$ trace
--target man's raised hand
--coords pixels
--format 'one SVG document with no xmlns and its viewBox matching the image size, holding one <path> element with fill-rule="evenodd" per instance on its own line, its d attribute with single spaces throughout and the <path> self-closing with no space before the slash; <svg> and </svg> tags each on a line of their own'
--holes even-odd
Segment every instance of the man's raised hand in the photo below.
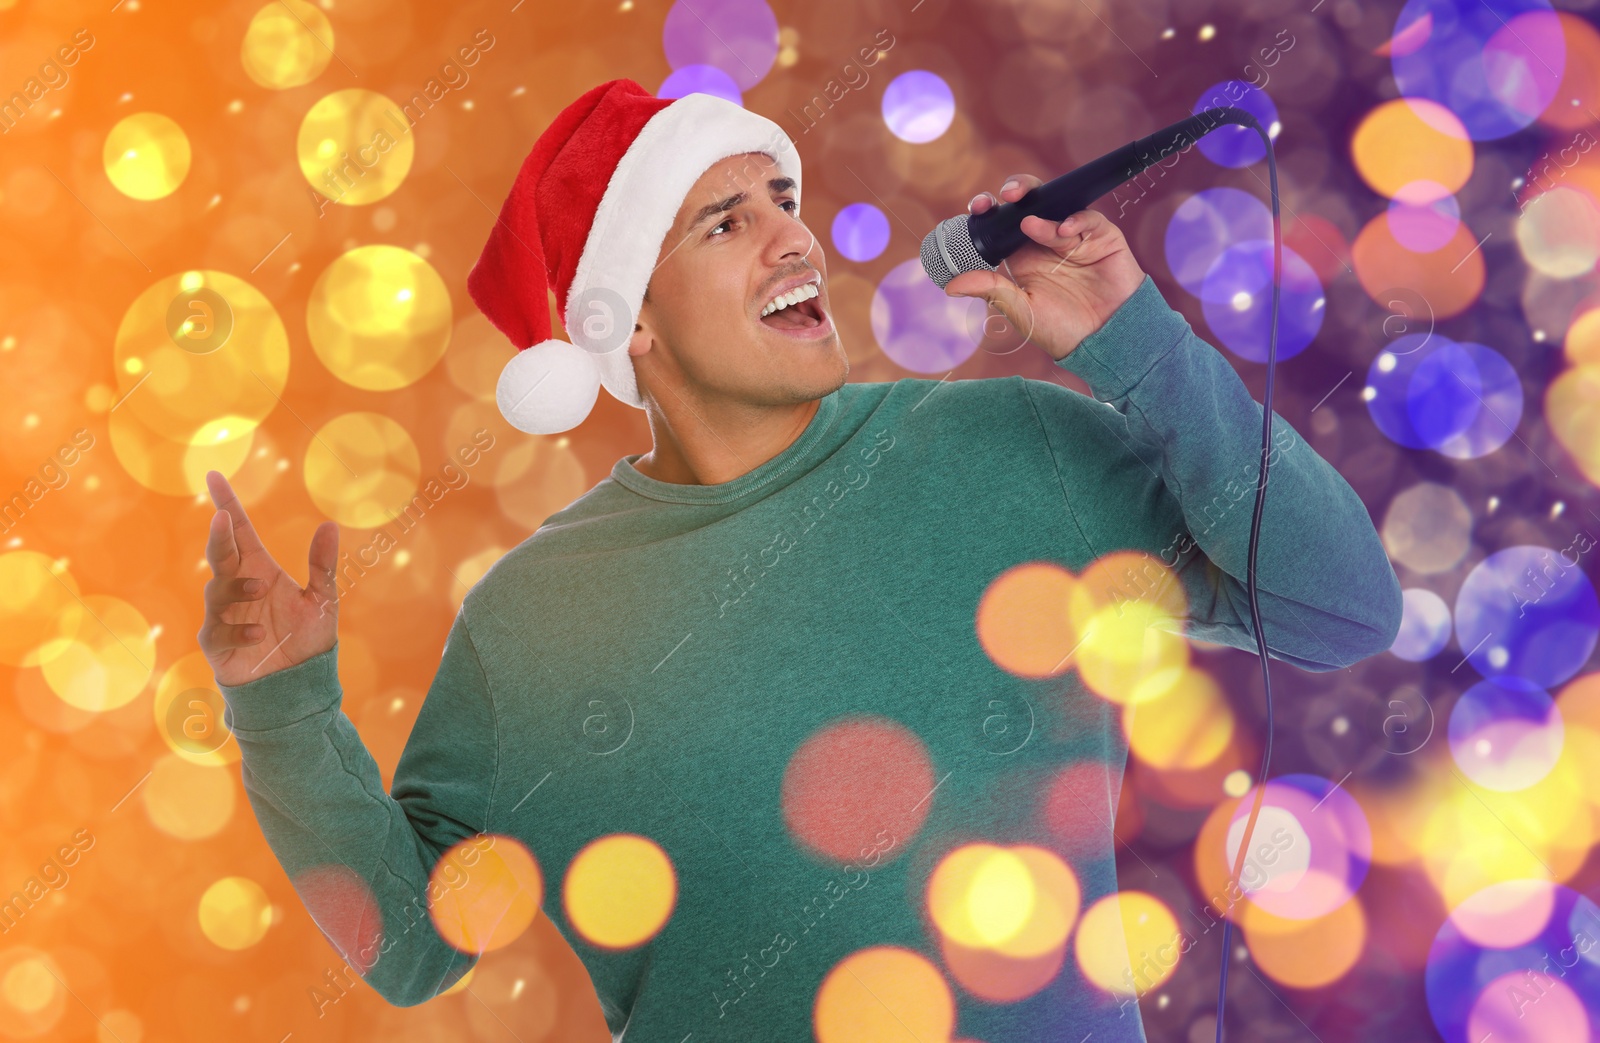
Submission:
<svg viewBox="0 0 1600 1043">
<path fill-rule="evenodd" d="M 333 647 L 336 639 L 338 606 L 335 573 L 338 543 L 338 525 L 330 520 L 316 528 L 309 550 L 308 585 L 301 587 L 272 559 L 227 480 L 215 470 L 205 475 L 209 491 L 218 511 L 212 516 L 205 554 L 214 575 L 204 587 L 205 615 L 197 640 L 220 685 L 238 686 L 296 664 Z"/>
<path fill-rule="evenodd" d="M 1146 276 L 1133 257 L 1122 232 L 1104 214 L 1084 208 L 1059 223 L 1033 215 L 1023 218 L 1019 227 L 1030 239 L 1007 258 L 1000 271 L 974 270 L 958 275 L 945 286 L 947 295 L 982 298 L 996 307 L 1016 329 L 1058 362 L 1066 357 L 1089 335 L 1100 328 L 1141 285 Z M 1014 203 L 1043 183 L 1039 177 L 1018 173 L 1005 182 L 999 198 L 984 192 L 968 203 L 969 214 L 980 214 L 1002 203 Z"/>
</svg>

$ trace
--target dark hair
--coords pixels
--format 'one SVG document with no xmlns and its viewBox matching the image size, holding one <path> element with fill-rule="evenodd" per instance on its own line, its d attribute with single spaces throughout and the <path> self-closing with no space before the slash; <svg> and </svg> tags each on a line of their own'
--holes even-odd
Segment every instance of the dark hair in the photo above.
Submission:
<svg viewBox="0 0 1600 1043">
<path fill-rule="evenodd" d="M 650 299 L 648 287 L 644 290 L 643 299 L 647 303 Z M 639 331 L 643 327 L 636 323 L 635 328 L 635 332 Z"/>
</svg>

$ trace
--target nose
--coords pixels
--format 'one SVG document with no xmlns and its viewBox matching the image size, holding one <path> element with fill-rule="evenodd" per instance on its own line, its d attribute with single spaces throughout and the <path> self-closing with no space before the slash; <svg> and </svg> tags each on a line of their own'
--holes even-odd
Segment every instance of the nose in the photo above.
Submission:
<svg viewBox="0 0 1600 1043">
<path fill-rule="evenodd" d="M 814 254 L 820 254 L 820 248 L 815 236 L 799 217 L 793 215 L 776 202 L 772 208 L 773 220 L 777 225 L 769 240 L 769 263 L 774 267 L 793 262 L 795 258 L 812 258 L 815 267 Z"/>
</svg>

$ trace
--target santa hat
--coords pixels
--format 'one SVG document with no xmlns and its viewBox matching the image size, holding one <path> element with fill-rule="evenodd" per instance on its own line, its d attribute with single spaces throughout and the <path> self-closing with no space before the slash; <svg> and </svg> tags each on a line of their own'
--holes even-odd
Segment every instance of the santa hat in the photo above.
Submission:
<svg viewBox="0 0 1600 1043">
<path fill-rule="evenodd" d="M 774 122 L 719 97 L 695 92 L 678 99 L 659 99 L 630 79 L 615 79 L 591 89 L 563 110 L 536 142 L 517 175 L 466 286 L 475 303 L 518 350 L 501 372 L 495 395 L 502 414 L 516 429 L 540 435 L 575 428 L 590 413 L 602 384 L 618 400 L 643 409 L 628 346 L 657 259 L 679 209 L 697 180 L 717 161 L 747 153 L 765 153 L 800 187 L 801 162 L 787 134 Z M 552 288 L 571 342 L 554 339 L 548 295 Z"/>
</svg>

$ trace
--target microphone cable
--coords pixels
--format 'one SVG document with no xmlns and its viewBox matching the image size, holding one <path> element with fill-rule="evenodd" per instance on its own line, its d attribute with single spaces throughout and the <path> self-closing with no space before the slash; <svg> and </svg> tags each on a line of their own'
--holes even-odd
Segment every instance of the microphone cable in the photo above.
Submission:
<svg viewBox="0 0 1600 1043">
<path fill-rule="evenodd" d="M 1262 443 L 1258 483 L 1248 544 L 1247 563 L 1247 587 L 1250 611 L 1261 666 L 1266 708 L 1266 723 L 1263 757 L 1252 806 L 1231 872 L 1229 894 L 1238 887 L 1251 836 L 1261 810 L 1271 757 L 1274 722 L 1267 647 L 1259 615 L 1256 586 L 1257 545 L 1267 483 L 1271 439 L 1272 405 L 1279 319 L 1282 249 L 1278 179 L 1272 140 L 1253 116 L 1240 108 L 1206 110 L 1202 115 L 1225 112 L 1229 121 L 1252 127 L 1259 133 L 1264 144 L 1269 165 L 1273 234 L 1272 305 L 1266 384 L 1263 405 Z M 1223 1043 L 1226 986 L 1232 941 L 1232 918 L 1229 914 L 1234 903 L 1230 897 L 1225 915 L 1216 1015 L 1216 1043 Z"/>
</svg>

